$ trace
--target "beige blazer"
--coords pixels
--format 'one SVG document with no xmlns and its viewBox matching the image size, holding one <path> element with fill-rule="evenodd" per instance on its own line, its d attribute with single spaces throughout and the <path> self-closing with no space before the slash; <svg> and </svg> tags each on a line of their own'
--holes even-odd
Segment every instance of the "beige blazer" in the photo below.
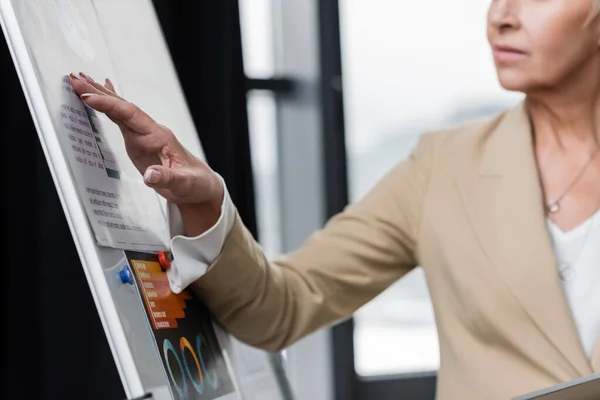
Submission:
<svg viewBox="0 0 600 400">
<path fill-rule="evenodd" d="M 600 345 L 590 361 L 584 353 L 557 274 L 557 266 L 546 225 L 542 194 L 533 151 L 531 130 L 525 107 L 520 103 L 516 108 L 491 119 L 440 132 L 425 134 L 411 156 L 393 169 L 358 203 L 349 207 L 312 236 L 300 249 L 273 262 L 268 260 L 238 217 L 221 254 L 205 275 L 191 286 L 224 326 L 242 341 L 269 350 L 282 349 L 316 329 L 345 319 L 417 265 L 424 268 L 435 311 L 441 354 L 437 399 L 504 399 L 600 370 Z"/>
</svg>

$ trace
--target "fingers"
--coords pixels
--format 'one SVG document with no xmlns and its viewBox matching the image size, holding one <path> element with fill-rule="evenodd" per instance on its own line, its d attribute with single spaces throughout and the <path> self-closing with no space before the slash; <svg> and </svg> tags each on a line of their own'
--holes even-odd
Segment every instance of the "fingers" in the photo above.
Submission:
<svg viewBox="0 0 600 400">
<path fill-rule="evenodd" d="M 116 94 L 113 85 L 107 78 L 107 82 L 110 82 L 111 89 L 104 86 L 97 82 L 92 78 L 84 73 L 80 72 L 77 78 L 83 80 L 94 88 L 99 92 L 111 96 L 116 97 L 122 100 L 126 100 Z"/>
<path fill-rule="evenodd" d="M 78 75 L 70 74 L 72 85 L 75 91 L 87 105 L 96 110 L 105 114 L 117 124 L 121 123 L 127 127 L 141 134 L 149 134 L 156 131 L 160 126 L 148 115 L 136 106 L 117 95 L 114 91 L 114 86 L 110 80 L 106 78 L 106 87 L 98 83 L 83 72 Z"/>
<path fill-rule="evenodd" d="M 160 129 L 160 125 L 154 121 L 151 117 L 135 105 L 114 96 L 109 96 L 96 93 L 85 93 L 80 96 L 85 103 L 92 108 L 107 115 L 110 119 L 124 125 L 134 131 L 140 134 L 150 134 L 155 132 Z"/>
<path fill-rule="evenodd" d="M 106 78 L 105 80 L 105 84 L 104 86 L 109 90 L 116 94 L 116 91 L 113 84 L 110 79 Z"/>
<path fill-rule="evenodd" d="M 71 82 L 72 86 L 78 96 L 84 93 L 105 94 L 87 81 L 82 78 L 71 73 L 69 76 L 71 78 Z"/>
</svg>

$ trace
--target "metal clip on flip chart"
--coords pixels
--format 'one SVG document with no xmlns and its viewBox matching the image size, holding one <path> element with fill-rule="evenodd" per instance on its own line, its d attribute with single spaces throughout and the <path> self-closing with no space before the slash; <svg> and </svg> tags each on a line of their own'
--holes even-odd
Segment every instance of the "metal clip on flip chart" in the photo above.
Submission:
<svg viewBox="0 0 600 400">
<path fill-rule="evenodd" d="M 122 269 L 119 272 L 119 278 L 123 284 L 127 284 L 134 285 L 134 279 L 131 271 L 129 265 L 124 265 Z M 160 265 L 164 270 L 168 270 L 171 268 L 172 258 L 171 252 L 163 251 L 158 254 L 158 260 Z"/>
<path fill-rule="evenodd" d="M 170 252 L 165 251 L 161 251 L 158 255 L 158 259 L 159 263 L 163 269 L 167 270 L 171 268 L 172 256 Z"/>
</svg>

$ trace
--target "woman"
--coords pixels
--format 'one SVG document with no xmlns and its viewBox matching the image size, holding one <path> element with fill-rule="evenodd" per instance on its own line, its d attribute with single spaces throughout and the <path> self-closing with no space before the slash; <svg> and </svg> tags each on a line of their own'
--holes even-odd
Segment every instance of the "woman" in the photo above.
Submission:
<svg viewBox="0 0 600 400">
<path fill-rule="evenodd" d="M 109 90 L 87 78 L 73 80 L 73 86 L 89 106 L 106 114 L 121 127 L 129 154 L 149 186 L 154 188 L 171 203 L 172 225 L 183 229 L 171 242 L 175 265 L 169 273 L 174 291 L 190 286 L 229 331 L 247 343 L 269 350 L 280 350 L 314 330 L 346 318 L 417 265 L 424 267 L 436 315 L 441 354 L 438 388 L 438 399 L 503 399 L 600 370 L 600 247 L 600 133 L 600 25 L 597 0 L 493 0 L 488 14 L 488 35 L 501 85 L 508 90 L 524 92 L 526 100 L 511 110 L 485 121 L 424 135 L 411 156 L 388 173 L 364 199 L 333 218 L 324 229 L 314 234 L 299 250 L 270 263 L 238 217 L 221 179 L 205 164 L 188 153 L 169 130 Z"/>
</svg>

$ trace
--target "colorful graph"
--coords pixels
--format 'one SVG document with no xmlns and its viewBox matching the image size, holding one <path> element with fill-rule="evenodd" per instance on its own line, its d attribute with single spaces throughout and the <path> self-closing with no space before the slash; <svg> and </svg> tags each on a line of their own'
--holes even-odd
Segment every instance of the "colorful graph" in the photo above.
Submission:
<svg viewBox="0 0 600 400">
<path fill-rule="evenodd" d="M 169 329 L 178 327 L 177 320 L 185 318 L 186 300 L 191 298 L 190 294 L 186 292 L 179 294 L 175 294 L 170 290 L 168 278 L 158 262 L 152 261 L 131 260 L 132 266 L 141 284 L 141 290 L 144 296 L 145 303 L 152 320 L 154 329 Z"/>
</svg>

